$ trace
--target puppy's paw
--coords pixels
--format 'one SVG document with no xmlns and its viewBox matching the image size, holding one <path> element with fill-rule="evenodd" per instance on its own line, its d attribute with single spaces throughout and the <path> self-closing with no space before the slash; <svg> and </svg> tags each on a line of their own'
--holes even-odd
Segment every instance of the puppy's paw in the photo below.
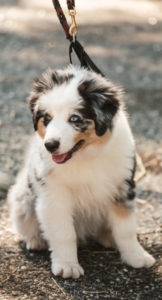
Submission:
<svg viewBox="0 0 162 300">
<path fill-rule="evenodd" d="M 38 237 L 34 237 L 29 240 L 26 241 L 26 248 L 29 250 L 36 250 L 34 251 L 44 250 L 48 249 L 47 243 L 39 236 Z"/>
<path fill-rule="evenodd" d="M 135 253 L 134 253 L 128 257 L 128 256 L 126 257 L 122 256 L 123 261 L 127 263 L 129 265 L 135 268 L 140 268 L 144 267 L 148 268 L 152 266 L 155 262 L 155 260 L 152 255 L 150 255 L 147 251 L 146 252 L 143 248 L 142 251 Z"/>
<path fill-rule="evenodd" d="M 80 277 L 80 275 L 84 275 L 84 271 L 82 267 L 77 263 L 65 262 L 53 261 L 52 264 L 52 273 L 56 276 L 62 276 L 64 278 L 72 278 L 76 279 Z"/>
</svg>

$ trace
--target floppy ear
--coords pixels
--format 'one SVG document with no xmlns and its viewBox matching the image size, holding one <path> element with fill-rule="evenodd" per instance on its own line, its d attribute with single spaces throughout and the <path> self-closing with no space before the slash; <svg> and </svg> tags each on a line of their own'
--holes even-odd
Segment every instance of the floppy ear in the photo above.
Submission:
<svg viewBox="0 0 162 300">
<path fill-rule="evenodd" d="M 98 136 L 102 136 L 106 131 L 108 129 L 112 130 L 112 121 L 119 108 L 119 93 L 118 89 L 114 87 L 111 83 L 104 78 L 100 76 L 95 76 L 95 77 L 89 80 L 90 81 L 87 80 L 80 85 L 78 89 L 80 94 L 84 100 L 84 109 L 82 110 L 85 117 L 89 118 L 93 120 L 94 120 L 96 133 Z"/>
</svg>

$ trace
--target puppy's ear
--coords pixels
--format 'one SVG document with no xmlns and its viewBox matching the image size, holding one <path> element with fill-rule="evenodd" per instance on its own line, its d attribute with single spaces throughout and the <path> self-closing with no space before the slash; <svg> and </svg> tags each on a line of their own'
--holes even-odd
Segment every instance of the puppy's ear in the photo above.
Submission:
<svg viewBox="0 0 162 300">
<path fill-rule="evenodd" d="M 96 76 L 89 80 L 87 80 L 80 85 L 78 89 L 80 94 L 82 97 L 84 101 L 83 107 L 83 113 L 86 117 L 91 119 L 94 120 L 96 133 L 98 136 L 102 136 L 106 131 L 108 129 L 112 130 L 112 124 L 113 118 L 117 112 L 119 108 L 119 90 L 112 85 L 109 81 L 104 78 L 100 76 L 96 75 Z"/>
</svg>

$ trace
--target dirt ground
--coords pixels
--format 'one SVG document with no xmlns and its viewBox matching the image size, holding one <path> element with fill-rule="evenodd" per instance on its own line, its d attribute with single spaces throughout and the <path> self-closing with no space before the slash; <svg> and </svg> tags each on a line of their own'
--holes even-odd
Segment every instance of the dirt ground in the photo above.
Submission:
<svg viewBox="0 0 162 300">
<path fill-rule="evenodd" d="M 27 251 L 21 239 L 12 232 L 6 200 L 6 194 L 9 185 L 14 182 L 16 175 L 20 169 L 30 136 L 33 131 L 31 119 L 26 101 L 34 77 L 39 76 L 47 67 L 58 68 L 64 67 L 69 63 L 68 54 L 68 43 L 55 15 L 51 1 L 35 0 L 0 0 L 0 7 L 0 299 L 4 300 L 19 299 L 37 299 L 41 300 L 52 299 L 133 299 L 139 300 L 160 299 L 162 294 L 161 267 L 160 263 L 162 238 L 161 232 L 162 200 L 162 148 L 162 122 L 160 118 L 162 111 L 162 1 L 132 0 L 115 0 L 111 1 L 95 0 L 76 0 L 76 4 L 78 13 L 79 33 L 78 37 L 101 70 L 118 85 L 123 86 L 126 92 L 125 99 L 132 129 L 136 139 L 137 147 L 146 169 L 146 174 L 137 184 L 137 198 L 138 236 L 142 244 L 157 260 L 155 265 L 150 269 L 134 269 L 121 262 L 118 252 L 112 249 L 105 249 L 91 241 L 88 246 L 79 250 L 79 260 L 85 270 L 85 276 L 77 280 L 65 280 L 51 276 L 49 252 L 36 253 Z"/>
</svg>

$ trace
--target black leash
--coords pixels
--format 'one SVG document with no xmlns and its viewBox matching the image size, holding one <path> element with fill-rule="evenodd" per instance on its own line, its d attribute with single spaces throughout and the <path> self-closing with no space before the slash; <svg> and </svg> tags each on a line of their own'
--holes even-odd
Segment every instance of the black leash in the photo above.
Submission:
<svg viewBox="0 0 162 300">
<path fill-rule="evenodd" d="M 81 64 L 81 66 L 88 68 L 86 69 L 92 70 L 97 73 L 102 74 L 100 75 L 104 76 L 100 69 L 98 68 L 86 52 L 83 47 L 78 41 L 77 38 L 74 42 L 72 41 L 69 48 L 69 55 L 71 65 L 72 63 L 71 55 L 73 50 L 74 50 Z"/>
<path fill-rule="evenodd" d="M 81 64 L 81 66 L 100 74 L 104 76 L 100 69 L 98 68 L 86 52 L 81 44 L 77 39 L 77 29 L 78 25 L 76 24 L 75 17 L 76 13 L 75 6 L 75 1 L 73 0 L 67 0 L 67 5 L 69 12 L 70 17 L 71 15 L 72 20 L 72 24 L 69 28 L 66 18 L 60 5 L 59 0 L 52 0 L 55 9 L 60 22 L 64 30 L 66 37 L 70 42 L 69 51 L 69 57 L 71 65 L 72 63 L 72 52 L 74 51 L 79 60 Z"/>
</svg>

